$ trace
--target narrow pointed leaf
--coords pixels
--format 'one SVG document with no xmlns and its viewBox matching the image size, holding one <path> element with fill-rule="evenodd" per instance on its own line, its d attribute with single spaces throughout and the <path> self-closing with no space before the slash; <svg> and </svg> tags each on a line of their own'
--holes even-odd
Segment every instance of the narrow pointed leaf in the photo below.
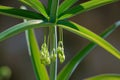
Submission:
<svg viewBox="0 0 120 80">
<path fill-rule="evenodd" d="M 61 4 L 58 11 L 58 15 L 59 15 L 71 7 L 74 3 L 78 1 L 79 0 L 64 0 Z"/>
<path fill-rule="evenodd" d="M 4 6 L 0 5 L 0 14 L 6 15 L 18 18 L 25 19 L 44 19 L 44 17 L 40 14 L 30 11 L 26 10 L 18 9 L 12 7 Z"/>
<path fill-rule="evenodd" d="M 120 59 L 120 52 L 109 43 L 105 40 L 100 37 L 96 34 L 89 30 L 84 27 L 82 27 L 82 26 L 77 24 L 73 22 L 68 21 L 70 22 L 67 21 L 63 21 L 57 26 L 59 26 L 65 29 L 78 35 L 79 36 L 83 37 L 97 44 L 109 52 L 117 58 Z"/>
<path fill-rule="evenodd" d="M 84 79 L 85 80 L 120 80 L 120 74 L 101 74 L 103 75 L 99 75 L 92 77 Z"/>
<path fill-rule="evenodd" d="M 51 25 L 52 27 L 52 24 L 45 22 L 44 22 L 40 20 L 32 20 L 30 21 L 21 23 L 14 26 L 0 33 L 0 42 L 8 38 L 18 34 L 19 33 L 25 31 L 27 29 L 34 28 L 38 28 L 44 26 L 44 27 L 49 26 Z"/>
<path fill-rule="evenodd" d="M 45 17 L 48 19 L 49 19 L 49 17 L 45 8 L 43 4 L 38 0 L 19 0 L 22 2 L 26 4 L 34 9 L 40 13 Z"/>
<path fill-rule="evenodd" d="M 79 5 L 75 6 L 72 8 L 64 12 L 63 14 L 59 15 L 59 20 L 66 19 L 64 18 L 69 18 L 78 14 L 91 10 L 101 6 L 103 6 L 107 4 L 109 4 L 120 0 L 90 0 L 90 1 L 83 3 Z"/>
<path fill-rule="evenodd" d="M 42 63 L 41 65 L 40 57 L 41 59 L 40 54 L 40 53 L 37 41 L 36 40 L 36 39 L 33 29 L 30 29 L 26 31 L 26 35 L 27 39 L 28 47 L 32 62 L 34 69 L 36 73 L 37 80 L 49 80 L 48 74 L 46 68 Z"/>
<path fill-rule="evenodd" d="M 50 22 L 56 22 L 58 11 L 59 4 L 59 0 L 52 0 L 50 13 Z"/>
<path fill-rule="evenodd" d="M 48 4 L 47 11 L 48 15 L 50 15 L 51 6 L 52 4 L 52 0 L 48 0 Z"/>
<path fill-rule="evenodd" d="M 57 80 L 62 80 L 60 79 L 65 80 L 69 80 L 70 77 L 75 70 L 76 68 L 79 64 L 88 54 L 89 53 L 98 45 L 92 42 L 89 44 L 77 53 L 68 63 L 68 64 L 65 65 L 58 75 L 58 76 Z M 100 35 L 101 37 L 106 38 L 108 36 L 119 27 L 120 27 L 120 21 L 117 22 L 107 29 L 101 34 Z"/>
</svg>

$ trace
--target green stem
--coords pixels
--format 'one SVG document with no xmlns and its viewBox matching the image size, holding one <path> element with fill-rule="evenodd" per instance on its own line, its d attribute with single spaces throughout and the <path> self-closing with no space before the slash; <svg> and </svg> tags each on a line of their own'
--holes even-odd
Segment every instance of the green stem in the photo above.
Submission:
<svg viewBox="0 0 120 80">
<path fill-rule="evenodd" d="M 55 50 L 56 55 L 57 53 L 57 27 L 56 26 L 52 26 L 51 28 L 50 26 L 50 51 L 51 53 L 54 48 Z M 57 58 L 55 62 L 51 62 L 50 69 L 50 80 L 56 80 L 57 76 Z"/>
<path fill-rule="evenodd" d="M 53 25 L 55 26 L 50 26 L 50 30 L 49 28 L 50 32 L 50 51 L 51 53 L 54 48 L 55 50 L 56 55 L 57 53 L 57 28 L 56 24 L 57 20 L 58 8 L 59 4 L 59 0 L 52 0 L 51 4 L 50 17 L 50 22 L 55 24 Z M 50 65 L 50 80 L 56 80 L 57 76 L 57 57 L 54 63 L 53 61 Z"/>
<path fill-rule="evenodd" d="M 59 29 L 59 41 L 63 41 L 63 30 L 60 26 Z"/>
</svg>

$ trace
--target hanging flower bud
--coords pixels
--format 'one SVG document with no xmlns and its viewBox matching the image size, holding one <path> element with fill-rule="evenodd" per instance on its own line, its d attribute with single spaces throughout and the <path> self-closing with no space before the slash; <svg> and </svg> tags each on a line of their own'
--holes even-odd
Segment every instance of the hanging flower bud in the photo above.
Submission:
<svg viewBox="0 0 120 80">
<path fill-rule="evenodd" d="M 58 54 L 61 64 L 62 63 L 65 61 L 65 55 L 63 54 Z"/>
<path fill-rule="evenodd" d="M 48 47 L 47 47 L 46 43 L 43 43 L 41 47 L 41 63 L 47 65 L 51 63 L 51 61 L 49 55 Z"/>
<path fill-rule="evenodd" d="M 51 61 L 49 57 L 46 57 L 46 58 L 45 62 L 46 60 L 45 64 L 48 65 L 52 62 Z"/>
<path fill-rule="evenodd" d="M 56 51 L 55 53 L 55 49 L 53 49 L 51 53 L 51 56 L 50 57 L 52 62 L 54 62 L 56 60 L 57 56 Z"/>
<path fill-rule="evenodd" d="M 60 60 L 60 61 L 62 64 L 65 60 L 64 49 L 63 42 L 61 41 L 59 41 L 57 50 L 58 56 Z"/>
</svg>

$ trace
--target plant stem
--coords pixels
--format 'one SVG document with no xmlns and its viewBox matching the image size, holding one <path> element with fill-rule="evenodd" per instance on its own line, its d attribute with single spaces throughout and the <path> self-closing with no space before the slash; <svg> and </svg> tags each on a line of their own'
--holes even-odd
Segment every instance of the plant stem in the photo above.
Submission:
<svg viewBox="0 0 120 80">
<path fill-rule="evenodd" d="M 57 53 L 57 27 L 55 26 L 51 26 L 50 29 L 50 51 L 51 53 L 54 48 L 55 50 L 56 55 Z M 56 80 L 57 76 L 57 58 L 56 61 L 51 63 L 50 68 L 50 80 Z"/>
<path fill-rule="evenodd" d="M 57 19 L 57 15 L 59 3 L 59 0 L 52 0 L 51 4 L 50 17 L 50 22 L 55 24 L 53 25 L 55 26 L 50 26 L 50 30 L 49 28 L 50 32 L 50 51 L 51 53 L 54 48 L 55 50 L 56 55 L 57 53 L 57 28 L 56 23 Z M 56 80 L 57 76 L 57 57 L 54 63 L 53 61 L 50 65 L 50 80 Z"/>
<path fill-rule="evenodd" d="M 63 30 L 60 26 L 59 29 L 59 41 L 63 41 Z"/>
</svg>

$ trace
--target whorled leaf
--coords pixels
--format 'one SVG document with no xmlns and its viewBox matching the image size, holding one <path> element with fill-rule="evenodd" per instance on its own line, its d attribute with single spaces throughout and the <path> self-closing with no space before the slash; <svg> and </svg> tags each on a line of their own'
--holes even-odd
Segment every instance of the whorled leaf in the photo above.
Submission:
<svg viewBox="0 0 120 80">
<path fill-rule="evenodd" d="M 56 22 L 57 18 L 58 10 L 59 4 L 59 0 L 52 0 L 51 4 L 50 17 L 50 22 Z"/>
<path fill-rule="evenodd" d="M 58 12 L 58 16 L 59 15 L 68 9 L 75 3 L 79 0 L 64 0 L 60 5 Z"/>
<path fill-rule="evenodd" d="M 4 6 L 0 5 L 0 14 L 5 15 L 6 15 L 18 18 L 23 19 L 42 19 L 43 21 L 44 17 L 42 15 L 31 11 L 26 10 L 18 9 L 12 7 Z"/>
<path fill-rule="evenodd" d="M 52 4 L 52 0 L 48 0 L 48 5 L 47 3 L 48 7 L 47 5 L 47 12 L 49 16 L 50 14 L 50 12 Z"/>
<path fill-rule="evenodd" d="M 45 6 L 38 0 L 19 0 L 22 2 L 28 5 L 40 13 L 45 17 L 48 19 L 49 19 L 49 17 L 46 10 Z"/>
<path fill-rule="evenodd" d="M 60 79 L 64 80 L 68 80 L 72 74 L 75 70 L 76 68 L 79 64 L 88 54 L 89 53 L 98 45 L 92 42 L 78 52 L 71 60 L 67 63 L 59 73 L 58 76 L 57 80 L 62 80 Z M 102 37 L 105 38 L 108 36 L 119 27 L 120 27 L 120 21 L 117 22 L 108 28 L 103 32 L 99 35 Z"/>
<path fill-rule="evenodd" d="M 90 10 L 94 9 L 98 7 L 103 6 L 107 4 L 109 4 L 120 0 L 90 0 L 90 1 L 80 4 L 71 8 L 59 15 L 59 20 L 60 20 L 64 19 L 69 18 L 76 15 L 87 11 Z"/>
<path fill-rule="evenodd" d="M 120 74 L 101 74 L 103 75 L 99 75 L 92 77 L 84 79 L 85 80 L 120 80 Z"/>
<path fill-rule="evenodd" d="M 105 40 L 100 37 L 96 34 L 89 30 L 84 27 L 83 27 L 80 25 L 73 22 L 67 21 L 61 21 L 58 23 L 58 27 L 59 26 L 69 31 L 75 33 L 73 34 L 77 34 L 77 35 L 87 39 L 97 44 L 109 52 L 117 58 L 120 59 L 120 52 L 118 50 Z"/>
<path fill-rule="evenodd" d="M 0 42 L 6 39 L 15 35 L 19 34 L 19 33 L 31 28 L 37 28 L 42 27 L 46 27 L 51 25 L 52 27 L 53 24 L 39 20 L 32 20 L 30 21 L 24 22 L 16 25 L 12 27 L 11 27 L 8 29 L 0 33 Z"/>
</svg>

